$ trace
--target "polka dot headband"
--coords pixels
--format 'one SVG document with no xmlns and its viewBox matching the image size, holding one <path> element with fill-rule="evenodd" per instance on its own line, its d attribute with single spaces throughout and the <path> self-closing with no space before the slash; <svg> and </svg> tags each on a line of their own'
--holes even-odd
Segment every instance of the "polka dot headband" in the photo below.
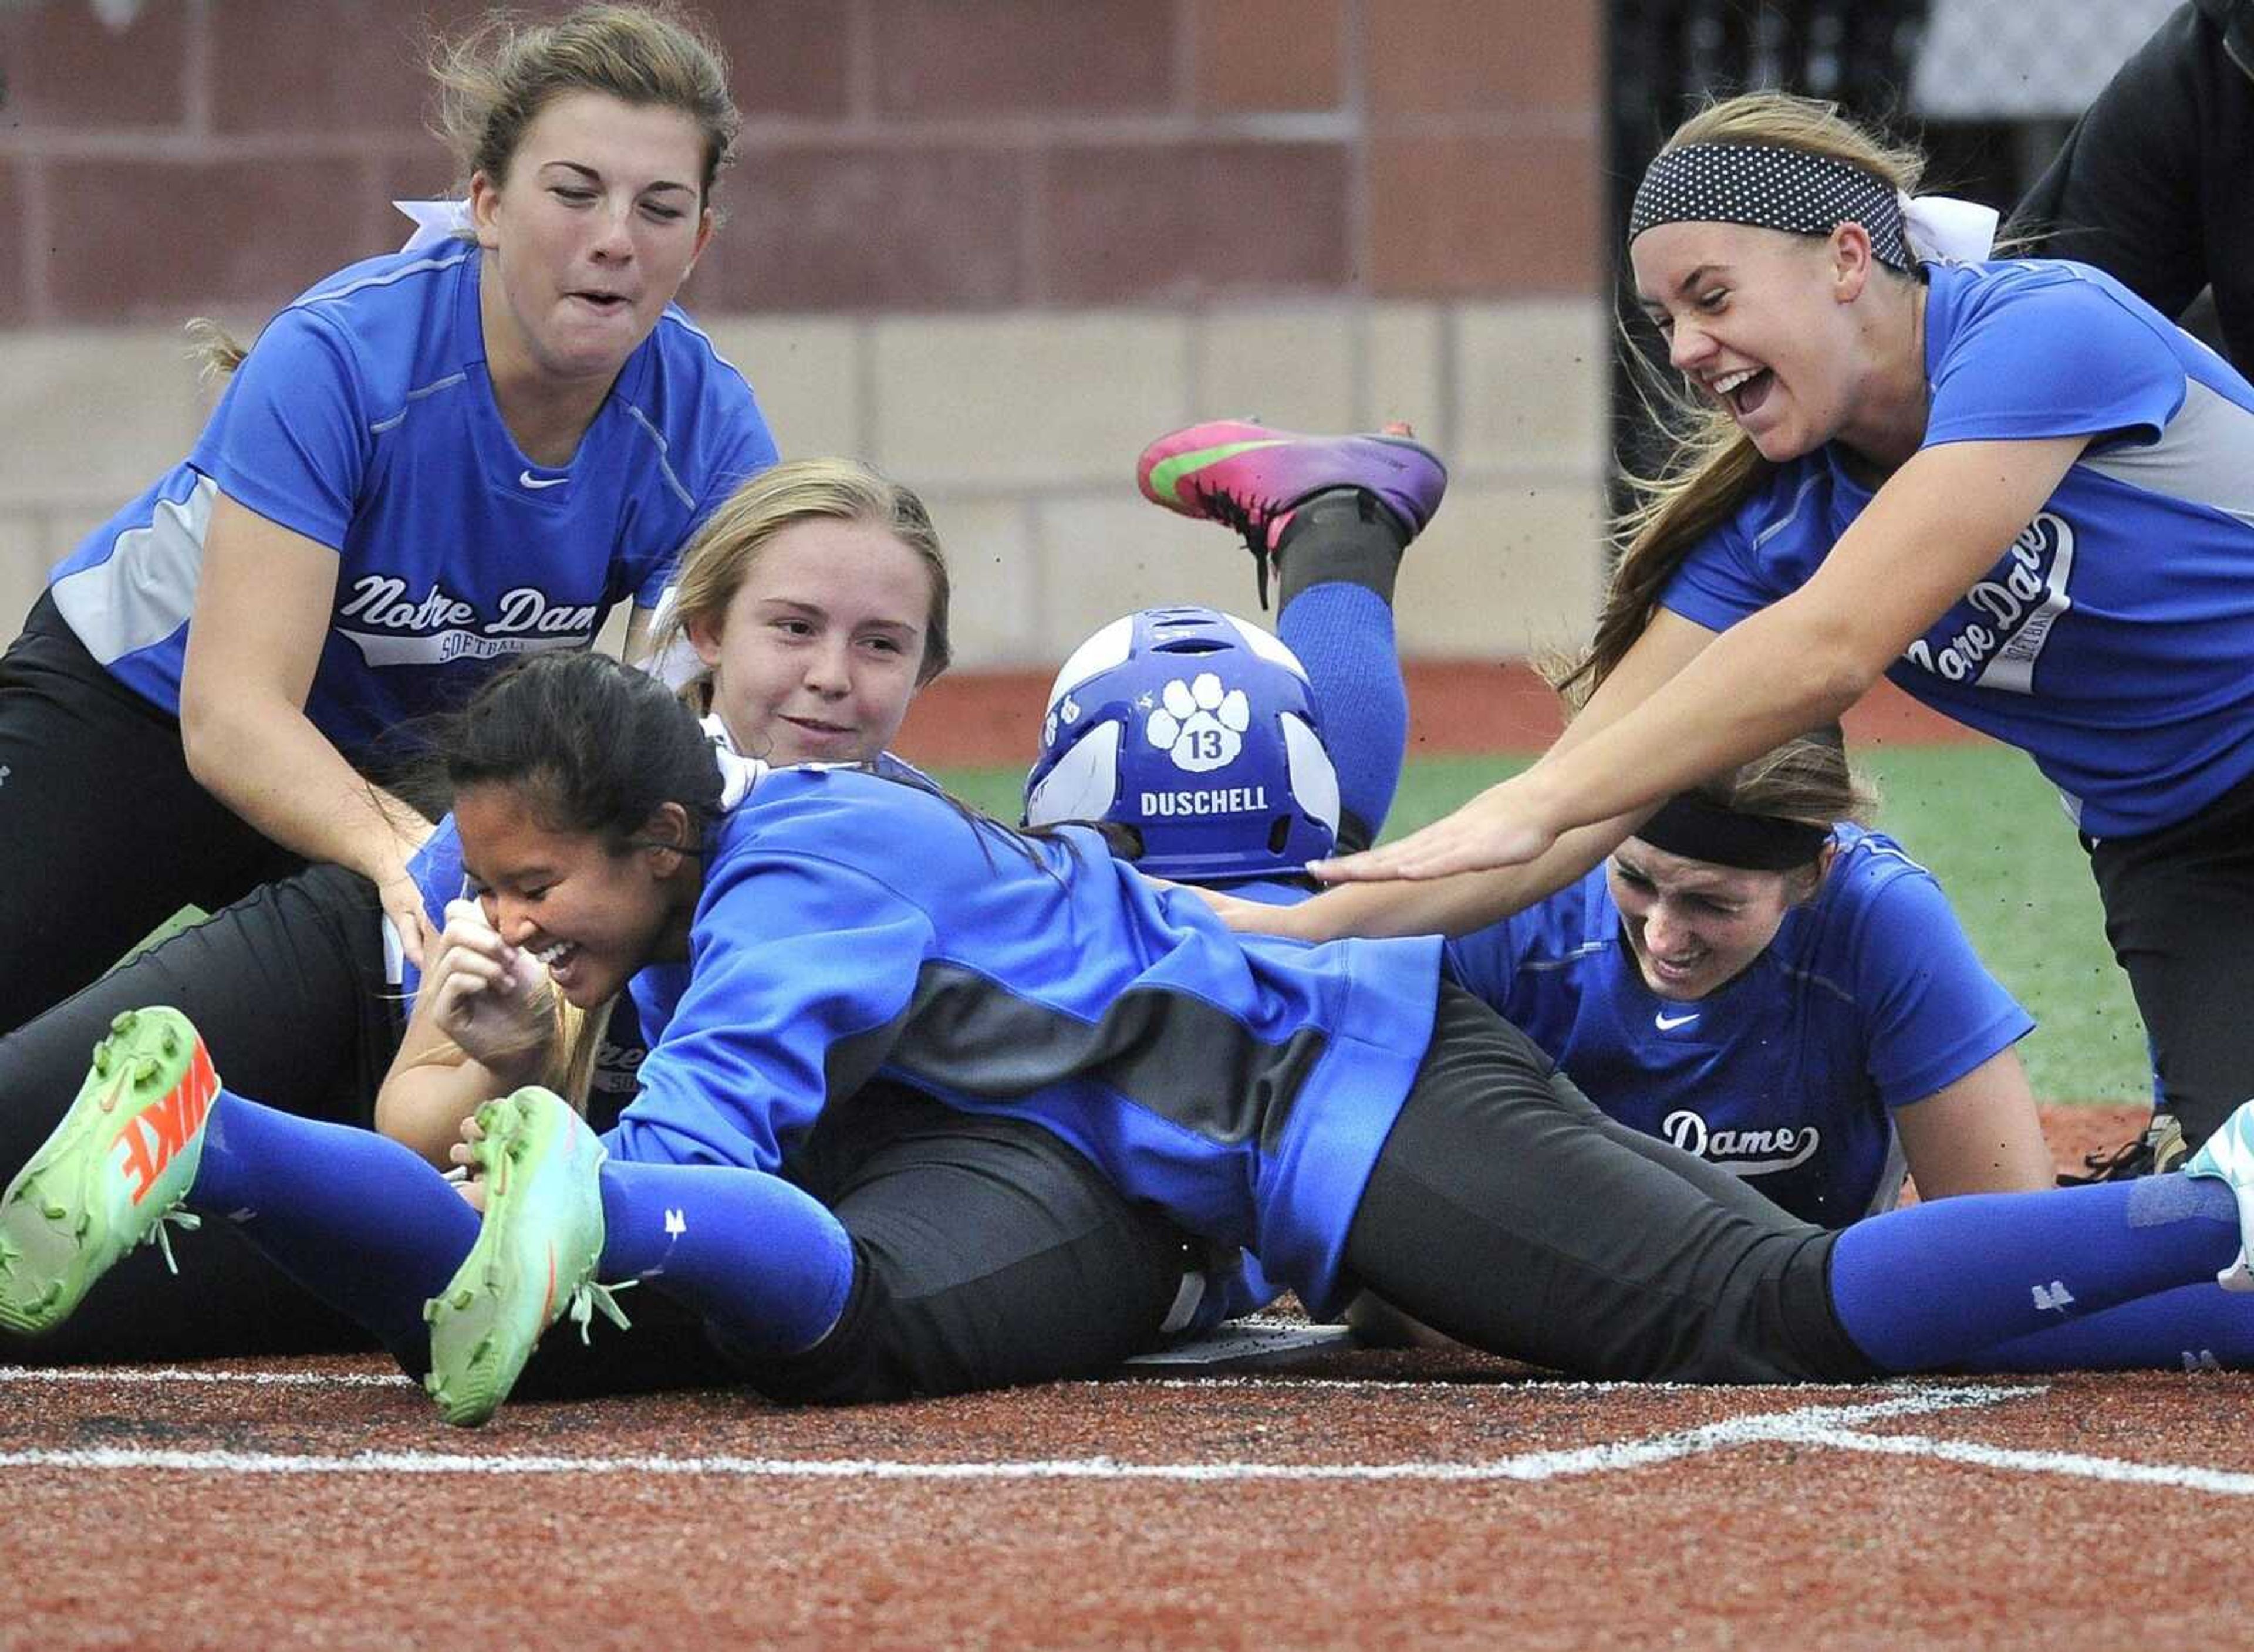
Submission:
<svg viewBox="0 0 2254 1652">
<path fill-rule="evenodd" d="M 1661 154 L 1648 168 L 1634 196 L 1629 228 L 1630 241 L 1655 226 L 1681 221 L 1734 223 L 1813 235 L 1827 235 L 1842 222 L 1858 222 L 1870 236 L 1874 257 L 1894 270 L 1908 271 L 1915 262 L 1905 232 L 1903 199 L 1889 182 L 1859 166 L 1816 152 L 1784 146 L 1715 143 L 1684 145 Z"/>
</svg>

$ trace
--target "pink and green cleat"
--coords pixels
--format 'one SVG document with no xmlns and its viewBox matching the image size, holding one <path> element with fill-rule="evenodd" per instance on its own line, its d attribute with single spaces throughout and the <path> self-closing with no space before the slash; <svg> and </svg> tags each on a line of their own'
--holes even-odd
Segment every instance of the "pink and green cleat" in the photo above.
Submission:
<svg viewBox="0 0 2254 1652">
<path fill-rule="evenodd" d="M 1447 472 L 1440 458 L 1398 424 L 1376 433 L 1323 437 L 1275 430 L 1249 420 L 1222 420 L 1194 424 L 1160 438 L 1144 449 L 1136 466 L 1138 489 L 1152 501 L 1187 517 L 1219 522 L 1238 531 L 1258 564 L 1264 606 L 1269 560 L 1295 508 L 1316 494 L 1339 489 L 1360 490 L 1376 499 L 1399 524 L 1405 545 L 1428 524 L 1446 491 Z"/>
<path fill-rule="evenodd" d="M 141 1244 L 156 1242 L 172 1264 L 166 1222 L 192 1228 L 198 1219 L 177 1208 L 194 1180 L 202 1150 L 205 1123 L 220 1085 L 205 1046 L 186 1018 L 176 1010 L 158 1007 L 122 1012 L 94 1052 L 89 1073 L 65 1117 L 0 1196 L 0 1327 L 24 1335 L 48 1331 L 69 1317 L 95 1283 L 122 1256 Z"/>
<path fill-rule="evenodd" d="M 606 1234 L 598 1174 L 605 1150 L 582 1118 L 555 1093 L 532 1086 L 483 1105 L 476 1116 L 484 1137 L 473 1148 L 485 1192 L 485 1211 L 478 1240 L 444 1290 L 424 1306 L 430 1328 L 430 1367 L 424 1384 L 448 1423 L 470 1427 L 484 1423 L 507 1397 L 544 1332 L 568 1312 L 585 1336 L 596 1308 L 622 1329 L 629 1324 L 607 1288 L 593 1282 Z"/>
</svg>

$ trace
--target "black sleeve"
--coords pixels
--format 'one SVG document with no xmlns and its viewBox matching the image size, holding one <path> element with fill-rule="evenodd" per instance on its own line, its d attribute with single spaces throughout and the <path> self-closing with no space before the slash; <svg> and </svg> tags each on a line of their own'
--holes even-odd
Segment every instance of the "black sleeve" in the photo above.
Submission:
<svg viewBox="0 0 2254 1652">
<path fill-rule="evenodd" d="M 2201 184 L 2203 168 L 2216 158 L 2202 155 L 2202 109 L 2214 88 L 2244 79 L 2225 57 L 2220 32 L 2187 0 L 2115 74 L 2069 133 L 2059 154 L 2014 211 L 2012 235 L 2038 238 L 2024 252 L 2087 262 L 2106 271 L 2170 317 L 2179 316 L 2209 281 Z"/>
</svg>

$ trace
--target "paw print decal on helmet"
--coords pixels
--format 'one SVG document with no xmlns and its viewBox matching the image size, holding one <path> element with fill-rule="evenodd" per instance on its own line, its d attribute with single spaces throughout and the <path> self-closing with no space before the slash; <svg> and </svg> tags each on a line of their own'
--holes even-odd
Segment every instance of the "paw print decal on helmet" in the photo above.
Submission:
<svg viewBox="0 0 2254 1652">
<path fill-rule="evenodd" d="M 1202 672 L 1186 682 L 1179 678 L 1167 681 L 1160 693 L 1161 706 L 1152 710 L 1144 730 L 1148 743 L 1165 751 L 1176 767 L 1189 773 L 1203 774 L 1231 764 L 1242 749 L 1242 735 L 1251 723 L 1249 698 L 1241 689 L 1226 689 L 1216 673 Z"/>
<path fill-rule="evenodd" d="M 1044 748 L 1054 747 L 1060 730 L 1068 730 L 1082 717 L 1082 709 L 1070 695 L 1067 693 L 1044 719 L 1042 743 Z"/>
</svg>

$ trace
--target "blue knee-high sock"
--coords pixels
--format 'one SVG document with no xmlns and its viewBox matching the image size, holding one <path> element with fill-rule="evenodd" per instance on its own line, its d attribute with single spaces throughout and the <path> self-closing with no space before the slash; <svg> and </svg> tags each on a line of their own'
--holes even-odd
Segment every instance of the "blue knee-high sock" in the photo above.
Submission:
<svg viewBox="0 0 2254 1652">
<path fill-rule="evenodd" d="M 1953 1368 L 1974 1374 L 2139 1369 L 2180 1367 L 2188 1371 L 2217 1367 L 2231 1369 L 2254 1368 L 2254 1295 L 2225 1291 L 2213 1284 L 2187 1285 L 2145 1297 L 1979 1351 Z"/>
<path fill-rule="evenodd" d="M 2227 1186 L 2215 1178 L 2172 1175 L 2033 1194 L 1971 1195 L 1923 1204 L 1857 1224 L 1841 1234 L 1831 1260 L 1831 1296 L 1848 1336 L 1882 1369 L 1897 1373 L 1952 1367 L 2009 1340 L 2086 1318 L 2095 1336 L 2104 1308 L 2189 1284 L 2208 1283 L 2236 1257 L 2241 1240 L 2236 1200 Z M 2173 1363 L 2173 1356 L 2144 1346 L 2153 1363 Z M 2124 1341 L 2138 1326 L 2123 1321 Z"/>
<path fill-rule="evenodd" d="M 835 1216 L 816 1200 L 778 1177 L 748 1168 L 610 1160 L 598 1171 L 606 1234 L 597 1276 L 606 1283 L 645 1279 L 704 1317 L 732 1343 L 752 1353 L 794 1353 L 812 1348 L 836 1324 L 847 1301 L 855 1268 L 850 1239 Z"/>
<path fill-rule="evenodd" d="M 423 1305 L 444 1288 L 475 1242 L 480 1218 L 441 1173 L 403 1145 L 368 1130 L 290 1116 L 222 1089 L 209 1114 L 199 1169 L 186 1201 L 192 1209 L 232 1221 L 261 1251 L 306 1289 L 372 1331 L 410 1369 L 420 1370 L 429 1359 Z"/>
<path fill-rule="evenodd" d="M 1360 820 L 1375 838 L 1390 811 L 1401 775 L 1408 727 L 1408 698 L 1396 649 L 1394 612 L 1377 592 L 1355 584 L 1334 580 L 1311 587 L 1293 596 L 1278 615 L 1278 634 L 1306 666 L 1314 690 L 1326 747 L 1338 774 L 1341 811 Z"/>
</svg>

